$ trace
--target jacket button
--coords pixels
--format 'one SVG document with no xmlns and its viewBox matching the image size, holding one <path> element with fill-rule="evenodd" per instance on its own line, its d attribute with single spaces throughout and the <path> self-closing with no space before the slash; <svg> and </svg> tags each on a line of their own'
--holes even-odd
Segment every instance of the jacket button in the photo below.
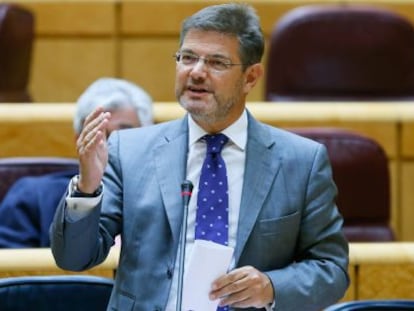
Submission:
<svg viewBox="0 0 414 311">
<path fill-rule="evenodd" d="M 168 279 L 171 279 L 173 275 L 172 269 L 170 268 L 168 268 L 167 271 L 167 275 Z"/>
</svg>

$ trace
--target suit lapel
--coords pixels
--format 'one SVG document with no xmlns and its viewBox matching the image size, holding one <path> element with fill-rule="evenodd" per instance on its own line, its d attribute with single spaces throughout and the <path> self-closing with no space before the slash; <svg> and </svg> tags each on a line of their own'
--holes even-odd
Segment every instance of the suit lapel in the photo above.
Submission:
<svg viewBox="0 0 414 311">
<path fill-rule="evenodd" d="M 275 140 L 269 134 L 267 128 L 260 124 L 249 115 L 248 136 L 246 151 L 246 161 L 243 188 L 241 202 L 235 255 L 236 263 L 256 222 L 259 213 L 269 192 L 280 166 L 280 160 L 275 152 Z"/>
<path fill-rule="evenodd" d="M 280 166 L 280 160 L 275 152 L 275 141 L 269 134 L 267 128 L 258 122 L 249 114 L 248 139 L 246 150 L 246 160 L 244 182 L 241 201 L 235 257 L 236 263 L 256 222 L 259 213 L 269 192 Z M 188 125 L 187 116 L 168 128 L 167 133 L 155 150 L 154 156 L 156 165 L 156 174 L 167 216 L 171 229 L 173 239 L 178 242 L 182 220 L 182 211 L 181 184 L 185 178 L 188 147 Z"/>
<path fill-rule="evenodd" d="M 187 117 L 186 117 L 168 129 L 163 141 L 156 149 L 154 154 L 156 166 L 156 174 L 160 189 L 163 202 L 174 240 L 178 240 L 182 221 L 182 211 L 181 184 L 184 180 L 186 175 L 186 166 L 188 147 L 188 132 Z"/>
</svg>

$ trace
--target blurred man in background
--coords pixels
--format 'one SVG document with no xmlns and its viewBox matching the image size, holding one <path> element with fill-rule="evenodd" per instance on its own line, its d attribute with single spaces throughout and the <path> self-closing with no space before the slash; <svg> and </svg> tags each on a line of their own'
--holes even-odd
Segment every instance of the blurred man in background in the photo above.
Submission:
<svg viewBox="0 0 414 311">
<path fill-rule="evenodd" d="M 0 205 L 0 248 L 13 248 L 50 247 L 49 228 L 59 201 L 64 193 L 71 178 L 78 173 L 78 170 L 70 170 L 38 176 L 29 176 L 19 179 L 10 189 Z M 73 122 L 76 140 L 82 130 L 85 119 L 96 107 L 101 106 L 106 111 L 111 112 L 111 117 L 106 130 L 106 137 L 113 131 L 128 128 L 147 126 L 153 124 L 152 105 L 152 99 L 143 89 L 128 81 L 114 78 L 100 78 L 90 85 L 78 99 Z"/>
</svg>

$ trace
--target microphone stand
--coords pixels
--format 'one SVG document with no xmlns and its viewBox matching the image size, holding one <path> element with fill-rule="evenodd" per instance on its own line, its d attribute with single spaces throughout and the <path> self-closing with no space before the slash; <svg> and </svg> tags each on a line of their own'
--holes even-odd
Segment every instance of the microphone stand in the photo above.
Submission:
<svg viewBox="0 0 414 311">
<path fill-rule="evenodd" d="M 181 185 L 181 195 L 183 199 L 183 216 L 181 232 L 179 246 L 179 266 L 178 283 L 177 296 L 176 311 L 181 311 L 183 290 L 183 279 L 184 273 L 185 255 L 185 251 L 187 230 L 188 208 L 189 203 L 192 193 L 193 185 L 191 181 L 185 180 Z"/>
</svg>

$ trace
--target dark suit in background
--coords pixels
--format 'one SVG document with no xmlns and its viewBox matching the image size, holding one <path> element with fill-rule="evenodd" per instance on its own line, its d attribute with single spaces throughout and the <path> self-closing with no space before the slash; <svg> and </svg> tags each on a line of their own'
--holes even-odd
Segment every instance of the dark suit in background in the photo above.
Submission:
<svg viewBox="0 0 414 311">
<path fill-rule="evenodd" d="M 49 174 L 42 176 L 24 177 L 15 182 L 6 195 L 0 205 L 0 248 L 50 247 L 49 230 L 57 205 L 66 189 L 70 178 L 77 174 L 77 170 L 67 171 Z"/>
<path fill-rule="evenodd" d="M 23 178 L 17 181 L 9 190 L 0 206 L 0 247 L 9 248 L 50 247 L 49 228 L 59 201 L 65 192 L 70 179 L 79 172 L 77 170 L 53 174 Z M 83 92 L 77 101 L 74 119 L 75 138 L 80 133 L 85 119 L 89 113 L 99 106 L 112 113 L 115 117 L 107 131 L 108 136 L 113 130 L 141 126 L 146 126 L 152 124 L 152 101 L 150 97 L 142 88 L 127 80 L 107 77 L 103 77 L 96 80 Z"/>
</svg>

